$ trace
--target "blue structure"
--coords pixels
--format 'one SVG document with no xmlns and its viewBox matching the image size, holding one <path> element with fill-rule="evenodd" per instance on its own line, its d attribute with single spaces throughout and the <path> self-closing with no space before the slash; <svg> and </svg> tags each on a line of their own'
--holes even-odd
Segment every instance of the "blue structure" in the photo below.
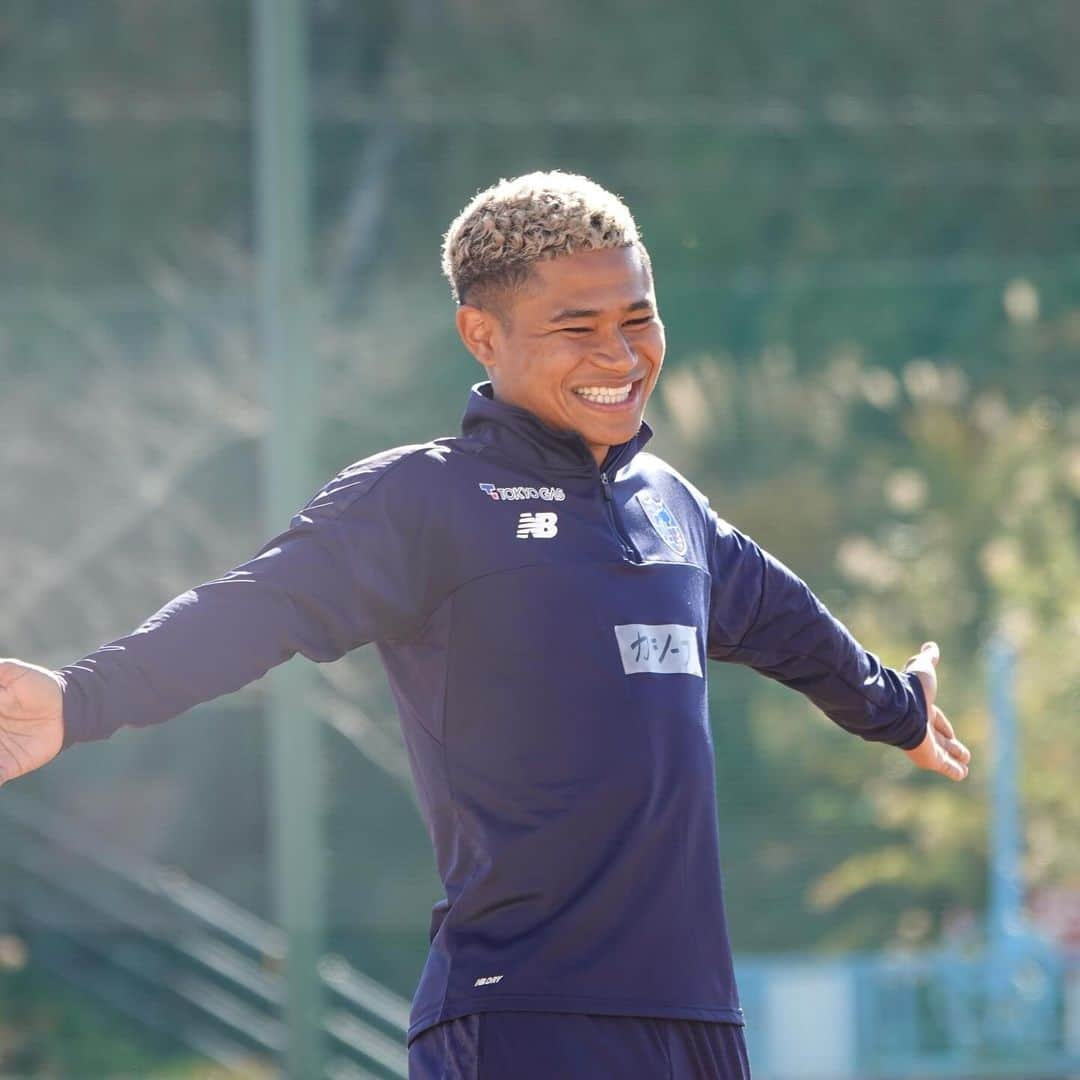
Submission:
<svg viewBox="0 0 1080 1080">
<path fill-rule="evenodd" d="M 1029 939 L 1012 947 L 1006 965 L 992 949 L 973 957 L 950 949 L 891 959 L 878 954 L 847 956 L 830 964 L 817 958 L 737 961 L 737 972 L 748 1020 L 747 1039 L 758 1080 L 885 1080 L 922 1077 L 1013 1077 L 1021 1080 L 1080 1072 L 1080 955 L 1062 955 Z"/>
</svg>

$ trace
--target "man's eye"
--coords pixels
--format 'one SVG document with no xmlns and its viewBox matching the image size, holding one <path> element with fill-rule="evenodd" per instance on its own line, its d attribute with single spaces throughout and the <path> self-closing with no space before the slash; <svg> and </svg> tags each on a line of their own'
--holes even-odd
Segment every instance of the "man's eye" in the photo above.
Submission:
<svg viewBox="0 0 1080 1080">
<path fill-rule="evenodd" d="M 576 326 L 562 328 L 565 332 L 573 334 L 589 333 L 592 329 L 590 327 Z"/>
<path fill-rule="evenodd" d="M 653 321 L 653 317 L 651 315 L 627 321 L 625 325 L 633 327 L 639 327 L 647 325 Z"/>
</svg>

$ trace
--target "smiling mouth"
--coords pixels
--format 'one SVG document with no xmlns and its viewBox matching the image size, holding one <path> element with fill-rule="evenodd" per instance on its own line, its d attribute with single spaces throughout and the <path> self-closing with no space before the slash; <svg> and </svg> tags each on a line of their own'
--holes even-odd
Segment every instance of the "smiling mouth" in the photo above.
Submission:
<svg viewBox="0 0 1080 1080">
<path fill-rule="evenodd" d="M 639 395 L 643 378 L 615 386 L 590 385 L 574 388 L 573 393 L 578 397 L 590 405 L 606 409 L 615 409 L 629 405 L 636 401 Z"/>
</svg>

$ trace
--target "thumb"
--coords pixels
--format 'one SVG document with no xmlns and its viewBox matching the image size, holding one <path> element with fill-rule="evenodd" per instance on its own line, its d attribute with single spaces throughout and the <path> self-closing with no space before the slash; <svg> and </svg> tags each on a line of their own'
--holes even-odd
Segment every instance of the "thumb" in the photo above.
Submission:
<svg viewBox="0 0 1080 1080">
<path fill-rule="evenodd" d="M 17 663 L 9 660 L 0 660 L 0 703 L 9 698 L 11 685 L 19 678 L 22 673 Z"/>
<path fill-rule="evenodd" d="M 905 669 L 918 668 L 929 671 L 936 667 L 940 660 L 940 649 L 937 643 L 933 641 L 928 641 L 921 646 L 919 651 L 908 659 L 905 665 Z"/>
<path fill-rule="evenodd" d="M 940 660 L 940 649 L 936 642 L 928 641 L 923 644 L 919 652 L 910 658 L 905 665 L 905 671 L 913 673 L 920 680 L 928 706 L 933 705 L 936 699 L 937 687 L 937 679 L 936 668 Z"/>
<path fill-rule="evenodd" d="M 25 697 L 33 702 L 42 697 L 42 686 L 47 685 L 40 679 L 33 676 L 42 676 L 62 690 L 63 684 L 60 676 L 55 672 L 42 666 L 11 658 L 0 659 L 0 707 L 14 708 L 19 702 L 19 693 L 16 686 L 24 677 L 31 676 L 26 685 Z"/>
<path fill-rule="evenodd" d="M 0 696 L 10 692 L 14 683 L 27 674 L 29 670 L 41 669 L 13 658 L 2 658 L 0 662 Z"/>
</svg>

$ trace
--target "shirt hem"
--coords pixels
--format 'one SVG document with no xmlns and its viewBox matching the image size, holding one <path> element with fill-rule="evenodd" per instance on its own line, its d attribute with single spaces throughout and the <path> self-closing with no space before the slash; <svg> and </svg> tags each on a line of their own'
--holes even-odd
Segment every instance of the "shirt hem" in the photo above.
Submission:
<svg viewBox="0 0 1080 1080">
<path fill-rule="evenodd" d="M 425 1011 L 410 1024 L 407 1035 L 407 1043 L 411 1044 L 422 1032 L 439 1023 L 475 1013 L 494 1011 L 527 1011 L 583 1013 L 622 1016 L 639 1016 L 714 1021 L 745 1026 L 743 1010 L 734 1006 L 710 1007 L 658 1004 L 654 1002 L 585 997 L 569 997 L 540 994 L 508 995 L 459 998 L 443 1002 L 440 1008 Z"/>
</svg>

